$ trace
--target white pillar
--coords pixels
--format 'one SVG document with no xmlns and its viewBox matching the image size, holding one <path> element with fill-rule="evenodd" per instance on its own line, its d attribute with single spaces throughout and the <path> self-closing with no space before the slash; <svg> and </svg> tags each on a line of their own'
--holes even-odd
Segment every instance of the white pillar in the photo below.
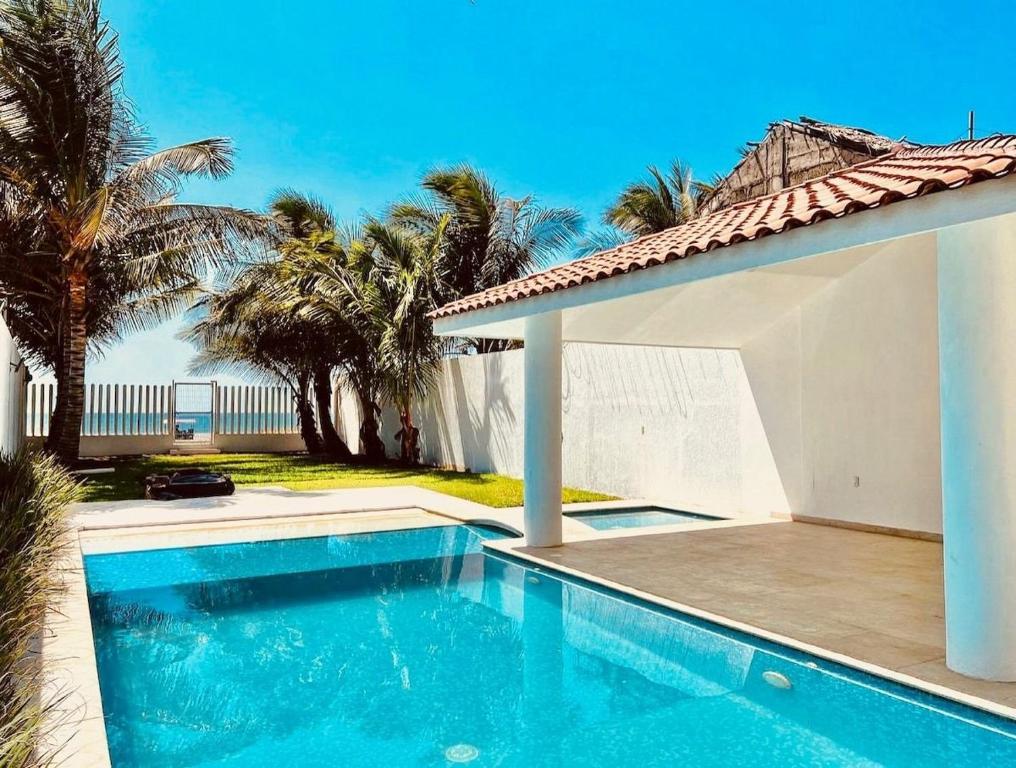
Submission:
<svg viewBox="0 0 1016 768">
<path fill-rule="evenodd" d="M 1006 217 L 938 232 L 938 268 L 941 432 L 947 664 L 952 670 L 982 679 L 1016 682 L 1016 218 Z"/>
<path fill-rule="evenodd" d="M 540 547 L 556 546 L 562 543 L 562 360 L 561 317 L 559 311 L 528 317 L 525 322 L 524 357 L 524 525 L 527 544 Z"/>
</svg>

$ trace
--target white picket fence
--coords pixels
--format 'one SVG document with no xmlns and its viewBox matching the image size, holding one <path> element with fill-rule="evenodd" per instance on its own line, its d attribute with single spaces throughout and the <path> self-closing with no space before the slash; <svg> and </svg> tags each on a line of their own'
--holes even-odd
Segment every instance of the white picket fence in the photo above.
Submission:
<svg viewBox="0 0 1016 768">
<path fill-rule="evenodd" d="M 216 386 L 216 406 L 214 410 L 214 430 L 216 434 L 291 434 L 299 431 L 294 399 L 288 389 L 274 386 L 259 386 L 238 385 L 234 386 Z"/>
<path fill-rule="evenodd" d="M 81 430 L 82 436 L 156 436 L 173 434 L 175 417 L 194 414 L 176 411 L 174 384 L 87 384 Z M 212 383 L 210 402 L 202 416 L 207 414 L 212 433 L 219 435 L 249 435 L 296 434 L 299 430 L 294 400 L 286 387 L 249 385 L 220 385 Z M 56 401 L 55 384 L 44 382 L 28 383 L 25 395 L 25 435 L 30 438 L 47 437 Z"/>
<path fill-rule="evenodd" d="M 172 411 L 172 387 L 165 385 L 91 384 L 86 388 L 84 413 L 82 419 L 81 434 L 87 436 L 110 435 L 160 435 L 171 434 L 170 415 Z M 27 437 L 43 437 L 48 435 L 50 422 L 55 406 L 56 389 L 53 383 L 30 383 L 28 387 L 26 415 L 27 419 L 26 432 Z"/>
</svg>

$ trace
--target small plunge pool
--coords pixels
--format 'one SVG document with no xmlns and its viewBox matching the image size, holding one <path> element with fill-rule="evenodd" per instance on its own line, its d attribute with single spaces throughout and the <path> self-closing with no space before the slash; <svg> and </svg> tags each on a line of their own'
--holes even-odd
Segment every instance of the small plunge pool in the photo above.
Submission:
<svg viewBox="0 0 1016 768">
<path fill-rule="evenodd" d="M 608 530 L 624 528 L 638 528 L 715 520 L 720 518 L 673 510 L 657 506 L 641 506 L 637 507 L 594 509 L 572 512 L 565 512 L 567 516 L 598 530 Z"/>
</svg>

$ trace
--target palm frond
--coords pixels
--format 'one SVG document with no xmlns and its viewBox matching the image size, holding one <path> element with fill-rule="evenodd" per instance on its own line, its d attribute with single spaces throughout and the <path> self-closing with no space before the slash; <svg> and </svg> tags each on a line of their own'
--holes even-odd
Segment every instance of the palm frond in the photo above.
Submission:
<svg viewBox="0 0 1016 768">
<path fill-rule="evenodd" d="M 607 227 L 602 229 L 586 233 L 577 243 L 572 252 L 573 258 L 584 258 L 600 252 L 611 250 L 631 240 L 631 236 L 613 227 Z"/>
<path fill-rule="evenodd" d="M 140 191 L 149 199 L 164 197 L 175 197 L 180 191 L 182 179 L 189 176 L 221 178 L 229 175 L 233 169 L 233 153 L 231 141 L 227 138 L 217 137 L 188 143 L 164 149 L 134 160 L 117 172 L 110 185 L 116 188 Z M 133 153 L 120 149 L 124 157 L 130 157 Z"/>
<path fill-rule="evenodd" d="M 15 324 L 19 342 L 34 358 L 51 364 L 62 357 L 65 273 L 72 270 L 84 280 L 87 294 L 87 331 L 92 347 L 100 346 L 148 322 L 141 317 L 166 315 L 195 283 L 205 278 L 210 269 L 256 259 L 278 235 L 272 218 L 228 207 L 187 204 L 176 200 L 183 180 L 190 175 L 220 178 L 232 170 L 232 151 L 229 139 L 211 138 L 153 152 L 151 140 L 139 127 L 122 87 L 123 67 L 117 37 L 101 19 L 96 0 L 8 0 L 0 5 L 0 273 L 0 291 L 26 320 Z M 151 315 L 144 307 L 160 307 Z"/>
<path fill-rule="evenodd" d="M 695 180 L 691 168 L 679 160 L 673 160 L 666 175 L 652 164 L 647 168 L 648 178 L 631 183 L 622 190 L 616 199 L 606 210 L 602 218 L 603 223 L 635 237 L 662 231 L 687 222 L 696 216 L 699 208 L 712 189 L 709 184 Z"/>
<path fill-rule="evenodd" d="M 485 174 L 467 164 L 431 170 L 422 179 L 423 192 L 391 207 L 388 212 L 388 221 L 422 236 L 432 236 L 441 227 L 441 256 L 435 263 L 435 302 L 441 304 L 523 276 L 564 256 L 581 229 L 581 216 L 571 208 L 543 208 L 530 196 L 515 198 L 503 196 Z M 477 343 L 477 350 L 487 348 Z"/>
<path fill-rule="evenodd" d="M 296 192 L 289 188 L 276 191 L 269 200 L 269 209 L 272 215 L 280 225 L 285 235 L 296 239 L 305 238 L 315 230 L 322 231 L 334 229 L 335 225 L 334 216 L 324 202 L 313 196 Z"/>
</svg>

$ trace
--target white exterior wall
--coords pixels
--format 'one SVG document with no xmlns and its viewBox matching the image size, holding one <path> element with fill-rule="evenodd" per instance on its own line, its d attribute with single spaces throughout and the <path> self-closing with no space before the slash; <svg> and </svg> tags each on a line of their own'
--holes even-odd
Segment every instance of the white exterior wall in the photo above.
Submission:
<svg viewBox="0 0 1016 768">
<path fill-rule="evenodd" d="M 25 419 L 23 392 L 27 373 L 21 357 L 5 324 L 0 317 L 0 384 L 0 451 L 12 453 L 23 443 Z"/>
<path fill-rule="evenodd" d="M 802 309 L 802 352 L 803 356 L 802 413 L 806 482 L 803 514 L 937 533 L 942 531 L 938 341 L 937 259 L 934 234 L 922 238 L 894 243 L 851 272 Z"/>
<path fill-rule="evenodd" d="M 666 499 L 692 511 L 787 514 L 937 534 L 941 532 L 941 502 L 936 255 L 934 235 L 892 242 L 872 249 L 870 257 L 792 309 L 737 350 L 566 344 L 564 354 L 564 484 L 623 496 Z M 446 361 L 438 382 L 419 412 L 424 460 L 429 463 L 523 476 L 522 350 Z M 342 422 L 354 447 L 358 414 L 352 397 L 342 397 Z M 386 411 L 381 434 L 394 454 L 397 418 Z"/>
<path fill-rule="evenodd" d="M 623 496 L 667 499 L 689 510 L 789 512 L 789 508 L 739 356 L 736 350 L 711 350 L 581 344 L 565 344 L 563 367 L 563 484 Z M 418 413 L 424 462 L 520 477 L 523 473 L 523 350 L 446 360 L 437 384 Z M 356 446 L 357 409 L 353 397 L 343 394 L 340 420 L 351 446 Z M 397 419 L 392 411 L 384 411 L 382 433 L 391 456 L 396 452 Z"/>
<path fill-rule="evenodd" d="M 766 442 L 770 451 L 786 497 L 789 512 L 800 514 L 805 507 L 804 498 L 805 481 L 803 476 L 805 465 L 802 440 L 802 393 L 801 312 L 794 308 L 787 315 L 754 339 L 739 352 L 761 420 Z"/>
<path fill-rule="evenodd" d="M 306 447 L 300 433 L 288 433 L 216 434 L 214 438 L 214 446 L 224 452 L 239 453 L 247 452 L 264 453 L 281 453 L 305 451 Z"/>
<path fill-rule="evenodd" d="M 863 262 L 748 343 L 742 352 L 776 459 L 795 515 L 937 534 L 941 532 L 941 499 L 936 246 L 934 235 L 885 244 Z"/>
</svg>

